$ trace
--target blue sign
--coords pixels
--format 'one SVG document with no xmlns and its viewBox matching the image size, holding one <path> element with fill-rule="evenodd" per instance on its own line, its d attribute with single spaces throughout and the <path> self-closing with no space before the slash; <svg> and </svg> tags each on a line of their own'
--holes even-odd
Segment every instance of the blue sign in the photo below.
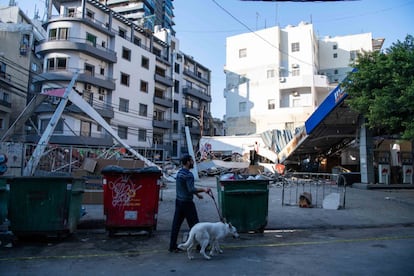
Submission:
<svg viewBox="0 0 414 276">
<path fill-rule="evenodd" d="M 326 116 L 340 104 L 349 95 L 340 87 L 340 83 L 335 89 L 333 89 L 321 104 L 311 115 L 305 122 L 306 133 L 309 135 L 323 120 Z"/>
</svg>

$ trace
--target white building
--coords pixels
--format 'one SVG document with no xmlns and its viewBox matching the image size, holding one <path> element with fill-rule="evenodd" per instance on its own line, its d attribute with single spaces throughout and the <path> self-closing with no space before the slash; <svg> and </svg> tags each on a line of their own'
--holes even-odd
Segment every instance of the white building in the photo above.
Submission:
<svg viewBox="0 0 414 276">
<path fill-rule="evenodd" d="M 223 94 L 226 99 L 226 113 L 225 118 L 227 135 L 243 135 L 263 132 L 273 129 L 293 129 L 303 125 L 305 121 L 324 99 L 330 90 L 338 84 L 352 68 L 348 65 L 356 58 L 356 52 L 367 51 L 372 51 L 377 40 L 373 40 L 371 33 L 321 39 L 317 38 L 312 24 L 302 22 L 297 26 L 288 26 L 282 29 L 274 27 L 257 31 L 253 33 L 245 33 L 227 38 L 225 71 L 226 75 L 226 87 Z"/>
</svg>

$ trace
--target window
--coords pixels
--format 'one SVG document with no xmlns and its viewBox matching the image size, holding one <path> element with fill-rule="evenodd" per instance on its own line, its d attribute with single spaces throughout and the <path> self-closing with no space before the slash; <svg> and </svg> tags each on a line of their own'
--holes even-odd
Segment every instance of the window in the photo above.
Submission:
<svg viewBox="0 0 414 276">
<path fill-rule="evenodd" d="M 133 43 L 138 46 L 141 46 L 141 39 L 135 36 L 134 37 Z"/>
<path fill-rule="evenodd" d="M 4 122 L 3 118 L 0 118 L 0 129 L 4 129 Z"/>
<path fill-rule="evenodd" d="M 332 48 L 334 49 L 332 50 L 337 50 L 338 48 L 337 44 L 334 44 Z"/>
<path fill-rule="evenodd" d="M 161 133 L 154 133 L 153 136 L 153 144 L 158 145 L 162 145 L 163 143 L 163 134 Z"/>
<path fill-rule="evenodd" d="M 156 74 L 161 76 L 164 77 L 165 77 L 165 69 L 161 68 L 157 66 L 156 65 L 155 72 Z"/>
<path fill-rule="evenodd" d="M 86 75 L 93 76 L 94 76 L 94 72 L 95 70 L 93 65 L 86 63 L 84 65 L 84 70 Z"/>
<path fill-rule="evenodd" d="M 86 14 L 87 18 L 92 19 L 93 21 L 94 17 L 94 12 L 90 11 L 92 10 L 86 9 Z"/>
<path fill-rule="evenodd" d="M 300 51 L 300 46 L 299 42 L 295 42 L 297 43 L 292 43 L 291 46 L 291 50 L 292 52 L 296 52 Z"/>
<path fill-rule="evenodd" d="M 164 121 L 164 119 L 165 115 L 164 117 L 165 112 L 158 109 L 156 109 L 155 111 L 154 109 L 153 119 L 157 121 Z"/>
<path fill-rule="evenodd" d="M 156 56 L 161 57 L 161 50 L 157 48 L 154 47 L 153 50 L 153 52 Z"/>
<path fill-rule="evenodd" d="M 164 99 L 164 90 L 157 88 L 155 88 L 154 95 L 155 97 L 159 98 Z"/>
<path fill-rule="evenodd" d="M 179 90 L 180 84 L 178 80 L 174 80 L 174 91 L 175 93 L 179 93 Z"/>
<path fill-rule="evenodd" d="M 334 74 L 338 74 L 338 70 L 336 68 L 334 71 Z"/>
<path fill-rule="evenodd" d="M 64 58 L 56 58 L 57 62 L 57 69 L 66 69 L 66 60 L 68 59 Z"/>
<path fill-rule="evenodd" d="M 75 17 L 76 13 L 75 8 L 68 8 L 67 13 L 68 17 Z"/>
<path fill-rule="evenodd" d="M 173 123 L 173 133 L 178 133 L 178 124 L 179 124 L 177 120 L 174 120 Z"/>
<path fill-rule="evenodd" d="M 34 72 L 38 72 L 39 68 L 38 64 L 34 63 L 31 63 L 31 70 Z"/>
<path fill-rule="evenodd" d="M 246 102 L 239 102 L 239 112 L 245 112 L 246 110 Z"/>
<path fill-rule="evenodd" d="M 293 69 L 292 72 L 292 76 L 300 76 L 300 69 Z"/>
<path fill-rule="evenodd" d="M 121 84 L 126 85 L 124 86 L 129 86 L 130 80 L 130 76 L 127 74 L 121 72 Z"/>
<path fill-rule="evenodd" d="M 275 74 L 274 69 L 271 69 L 267 70 L 267 78 L 274 78 Z"/>
<path fill-rule="evenodd" d="M 122 58 L 125 59 L 129 61 L 131 60 L 131 50 L 127 48 L 123 47 L 122 52 Z"/>
<path fill-rule="evenodd" d="M 119 28 L 119 30 L 118 35 L 123 38 L 127 37 L 126 36 L 126 30 L 125 30 L 121 28 Z"/>
<path fill-rule="evenodd" d="M 91 124 L 90 122 L 82 121 L 81 122 L 80 136 L 90 137 L 91 135 Z"/>
<path fill-rule="evenodd" d="M 55 29 L 50 29 L 49 32 L 49 40 L 56 40 L 57 38 L 57 31 L 59 30 Z"/>
<path fill-rule="evenodd" d="M 275 108 L 275 99 L 269 99 L 268 102 L 268 109 L 270 110 L 274 110 Z"/>
<path fill-rule="evenodd" d="M 99 88 L 98 93 L 98 99 L 99 101 L 103 101 L 105 100 L 105 96 L 106 92 L 104 88 Z"/>
<path fill-rule="evenodd" d="M 149 69 L 149 59 L 146 57 L 142 56 L 141 62 L 141 66 L 144 68 Z"/>
<path fill-rule="evenodd" d="M 58 133 L 62 134 L 63 132 L 63 120 L 61 119 L 59 119 L 58 123 L 57 123 L 55 128 L 54 133 Z M 50 118 L 48 119 L 41 119 L 40 122 L 40 131 L 43 132 L 45 131 L 47 126 L 48 126 L 50 119 Z"/>
<path fill-rule="evenodd" d="M 172 156 L 177 156 L 178 154 L 178 142 L 175 140 L 173 140 L 172 145 Z"/>
<path fill-rule="evenodd" d="M 357 55 L 358 51 L 353 50 L 351 51 L 350 52 L 350 60 L 353 61 L 357 58 Z"/>
<path fill-rule="evenodd" d="M 178 100 L 174 100 L 173 105 L 173 112 L 177 114 L 178 114 L 179 104 Z"/>
<path fill-rule="evenodd" d="M 96 41 L 97 37 L 96 36 L 89 33 L 86 33 L 86 38 L 87 42 L 89 42 L 92 46 L 96 47 Z"/>
<path fill-rule="evenodd" d="M 337 52 L 336 54 L 335 52 L 333 55 L 333 58 L 337 58 L 338 56 Z"/>
<path fill-rule="evenodd" d="M 147 135 L 147 130 L 145 129 L 139 129 L 138 132 L 138 141 L 144 141 L 145 143 Z"/>
<path fill-rule="evenodd" d="M 292 101 L 292 107 L 300 107 L 301 105 L 300 104 L 301 100 L 298 98 L 293 98 Z"/>
<path fill-rule="evenodd" d="M 91 91 L 92 89 L 92 85 L 89 83 L 84 83 L 84 87 L 86 91 Z"/>
<path fill-rule="evenodd" d="M 5 102 L 10 102 L 10 95 L 7 93 L 3 93 L 2 100 Z"/>
<path fill-rule="evenodd" d="M 128 129 L 128 127 L 124 126 L 118 126 L 118 136 L 122 139 L 127 139 Z"/>
<path fill-rule="evenodd" d="M 140 83 L 140 91 L 143 92 L 148 93 L 148 82 L 141 80 Z"/>
<path fill-rule="evenodd" d="M 121 98 L 119 100 L 119 111 L 125 112 L 129 112 L 129 100 Z"/>
<path fill-rule="evenodd" d="M 100 75 L 105 75 L 105 68 L 101 67 L 100 70 Z"/>
<path fill-rule="evenodd" d="M 239 49 L 239 58 L 243 58 L 247 56 L 247 49 L 245 48 L 241 49 Z"/>
<path fill-rule="evenodd" d="M 180 64 L 176 63 L 175 62 L 174 69 L 175 73 L 180 73 Z"/>
<path fill-rule="evenodd" d="M 68 38 L 69 29 L 67 28 L 60 28 L 59 31 L 59 39 L 63 40 L 67 40 Z"/>
<path fill-rule="evenodd" d="M 294 123 L 292 122 L 286 122 L 285 125 L 285 129 L 288 130 L 294 130 Z"/>
<path fill-rule="evenodd" d="M 62 58 L 56 57 L 58 58 L 51 58 L 47 60 L 47 70 L 49 71 L 51 70 L 66 69 L 66 58 Z"/>
<path fill-rule="evenodd" d="M 147 111 L 148 113 L 147 109 L 148 109 L 147 105 L 143 104 L 140 103 L 139 106 L 139 115 L 142 116 L 147 117 Z"/>
</svg>

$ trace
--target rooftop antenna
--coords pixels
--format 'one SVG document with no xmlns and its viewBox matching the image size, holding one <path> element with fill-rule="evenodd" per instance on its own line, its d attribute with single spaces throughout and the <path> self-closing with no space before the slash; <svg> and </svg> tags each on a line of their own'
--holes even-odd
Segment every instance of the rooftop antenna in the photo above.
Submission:
<svg viewBox="0 0 414 276">
<path fill-rule="evenodd" d="M 256 12 L 256 30 L 258 30 L 258 22 L 259 14 L 260 13 Z"/>
</svg>

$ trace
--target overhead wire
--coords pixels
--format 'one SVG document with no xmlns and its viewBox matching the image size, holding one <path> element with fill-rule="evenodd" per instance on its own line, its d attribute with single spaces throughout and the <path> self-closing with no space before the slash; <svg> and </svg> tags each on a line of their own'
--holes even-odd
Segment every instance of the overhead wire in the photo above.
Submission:
<svg viewBox="0 0 414 276">
<path fill-rule="evenodd" d="M 279 51 L 279 52 L 288 56 L 298 61 L 310 66 L 312 66 L 314 65 L 310 63 L 299 58 L 293 56 L 287 52 L 286 52 L 282 50 L 277 46 L 270 42 L 266 39 L 253 30 L 247 25 L 235 16 L 225 8 L 214 0 L 211 1 L 215 4 L 226 13 L 236 21 L 242 25 L 254 35 L 256 36 L 272 47 Z"/>
</svg>

